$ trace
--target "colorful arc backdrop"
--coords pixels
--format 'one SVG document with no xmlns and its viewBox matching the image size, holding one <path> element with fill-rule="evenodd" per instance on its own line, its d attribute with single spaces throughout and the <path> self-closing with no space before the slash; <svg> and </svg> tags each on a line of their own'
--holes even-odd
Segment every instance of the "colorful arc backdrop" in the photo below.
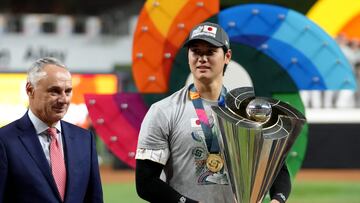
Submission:
<svg viewBox="0 0 360 203">
<path fill-rule="evenodd" d="M 147 0 L 140 14 L 134 37 L 132 58 L 133 62 L 133 74 L 137 88 L 141 95 L 122 93 L 114 95 L 88 95 L 87 104 L 90 109 L 96 109 L 101 110 L 92 114 L 89 110 L 95 127 L 109 148 L 123 161 L 135 168 L 135 154 L 139 125 L 146 111 L 146 106 L 142 101 L 143 97 L 148 105 L 174 92 L 183 86 L 189 74 L 186 51 L 181 47 L 192 27 L 204 21 L 210 21 L 220 23 L 226 30 L 231 38 L 231 47 L 234 53 L 233 60 L 242 66 L 251 78 L 257 95 L 276 98 L 289 103 L 304 113 L 304 107 L 299 95 L 298 91 L 315 89 L 319 90 L 330 89 L 355 89 L 354 77 L 351 73 L 349 65 L 331 36 L 335 35 L 347 27 L 344 25 L 355 26 L 360 8 L 359 3 L 353 0 L 351 5 L 341 1 L 342 5 L 335 5 L 334 1 L 321 0 L 310 11 L 309 16 L 324 29 L 319 27 L 304 16 L 292 10 L 271 5 L 259 4 L 250 4 L 233 7 L 220 11 L 220 0 L 178 0 L 174 1 L 160 0 Z M 307 140 L 307 126 L 305 126 L 294 146 L 287 161 L 293 178 L 300 167 L 305 155 Z M 339 7 L 345 5 L 352 7 L 348 10 Z M 335 21 L 331 16 L 336 16 Z"/>
<path fill-rule="evenodd" d="M 356 88 L 355 81 L 349 64 L 332 37 L 303 15 L 295 11 L 277 6 L 262 4 L 249 4 L 232 7 L 219 12 L 219 2 L 213 1 L 188 1 L 182 4 L 168 4 L 163 1 L 148 0 L 145 5 L 140 15 L 133 46 L 133 73 L 139 92 L 146 94 L 145 98 L 149 97 L 149 93 L 161 93 L 165 96 L 175 91 L 183 85 L 189 73 L 187 63 L 186 51 L 181 46 L 193 26 L 206 20 L 216 22 L 222 25 L 229 35 L 234 55 L 233 59 L 244 67 L 251 77 L 257 95 L 274 97 L 288 102 L 304 113 L 304 107 L 298 94 L 298 90 L 350 89 Z M 306 126 L 294 147 L 292 152 L 287 161 L 293 177 L 299 169 L 304 157 L 307 140 L 307 126 Z M 165 12 L 170 9 L 174 15 L 165 20 Z M 195 13 L 203 13 L 202 17 L 196 18 L 191 15 Z M 173 37 L 175 32 L 177 36 L 175 43 Z M 169 23 L 168 19 L 172 19 L 174 23 Z M 155 29 L 153 33 L 150 29 Z M 270 88 L 268 84 L 272 84 Z"/>
<path fill-rule="evenodd" d="M 162 93 L 166 95 L 171 93 L 183 85 L 189 72 L 187 66 L 186 50 L 181 49 L 181 45 L 185 40 L 190 29 L 195 25 L 206 20 L 220 23 L 229 34 L 234 54 L 233 59 L 243 66 L 248 72 L 252 79 L 257 95 L 275 97 L 289 102 L 303 112 L 305 111 L 297 90 L 326 89 L 354 89 L 356 85 L 348 62 L 333 39 L 319 27 L 301 14 L 292 10 L 271 5 L 259 4 L 251 4 L 233 7 L 219 12 L 219 2 L 213 1 L 188 1 L 182 4 L 168 4 L 163 1 L 147 1 L 140 15 L 133 46 L 133 75 L 140 93 Z M 307 138 L 307 127 L 305 127 L 290 156 L 288 162 L 293 177 L 299 169 L 305 153 Z M 167 10 L 172 10 L 173 16 L 166 18 L 165 14 Z M 191 14 L 203 12 L 202 16 L 197 18 L 190 15 Z M 173 35 L 177 35 L 176 43 L 169 42 L 174 39 Z M 270 81 L 280 81 L 277 85 Z M 148 41 L 144 40 L 146 36 L 150 36 Z M 173 20 L 173 23 L 169 23 L 169 18 Z M 272 60 L 276 63 L 268 63 Z M 147 56 L 146 52 L 152 53 Z M 153 33 L 150 29 L 155 29 Z"/>
</svg>

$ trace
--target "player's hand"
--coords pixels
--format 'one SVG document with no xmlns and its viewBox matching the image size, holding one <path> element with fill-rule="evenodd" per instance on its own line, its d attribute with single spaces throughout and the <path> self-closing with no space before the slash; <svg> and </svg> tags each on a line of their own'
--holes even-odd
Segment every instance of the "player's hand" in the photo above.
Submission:
<svg viewBox="0 0 360 203">
<path fill-rule="evenodd" d="M 274 199 L 273 201 L 272 199 L 270 203 L 281 203 L 279 201 Z"/>
</svg>

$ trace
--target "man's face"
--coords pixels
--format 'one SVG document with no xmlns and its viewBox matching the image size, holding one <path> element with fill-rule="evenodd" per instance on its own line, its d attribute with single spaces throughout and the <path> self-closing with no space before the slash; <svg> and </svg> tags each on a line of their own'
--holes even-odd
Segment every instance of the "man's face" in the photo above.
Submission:
<svg viewBox="0 0 360 203">
<path fill-rule="evenodd" d="M 30 108 L 34 114 L 38 117 L 44 122 L 50 126 L 52 126 L 58 121 L 62 119 L 66 113 L 70 104 L 71 99 L 72 95 L 72 84 L 71 75 L 68 71 L 63 68 L 50 64 L 45 66 L 43 70 L 46 74 L 45 76 L 42 76 L 40 80 L 34 86 L 29 83 L 26 86 L 26 90 L 29 97 L 29 102 Z"/>
<path fill-rule="evenodd" d="M 205 82 L 211 82 L 215 80 L 223 77 L 223 71 L 224 65 L 230 63 L 231 53 L 230 49 L 226 54 L 221 47 L 216 47 L 207 42 L 202 40 L 198 40 L 194 42 L 189 46 L 188 58 L 190 69 L 194 77 L 194 80 Z"/>
</svg>

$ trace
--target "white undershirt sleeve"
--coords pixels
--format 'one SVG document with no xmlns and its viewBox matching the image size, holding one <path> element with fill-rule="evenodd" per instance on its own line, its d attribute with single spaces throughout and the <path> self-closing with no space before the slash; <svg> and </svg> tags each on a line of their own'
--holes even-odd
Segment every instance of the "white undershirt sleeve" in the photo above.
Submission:
<svg viewBox="0 0 360 203">
<path fill-rule="evenodd" d="M 165 165 L 170 155 L 170 153 L 169 149 L 165 148 L 166 149 L 157 149 L 155 150 L 151 149 L 147 149 L 139 148 L 137 150 L 135 159 L 142 160 L 149 160 Z"/>
</svg>

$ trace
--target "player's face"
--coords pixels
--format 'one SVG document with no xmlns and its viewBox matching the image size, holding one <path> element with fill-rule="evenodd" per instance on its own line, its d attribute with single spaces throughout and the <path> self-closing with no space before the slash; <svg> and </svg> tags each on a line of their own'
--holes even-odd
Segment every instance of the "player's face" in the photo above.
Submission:
<svg viewBox="0 0 360 203">
<path fill-rule="evenodd" d="M 43 71 L 46 73 L 35 85 L 35 86 L 28 83 L 26 88 L 28 96 L 29 96 L 30 108 L 35 115 L 45 123 L 52 127 L 57 121 L 63 118 L 67 111 L 69 107 L 72 94 L 72 83 L 71 76 L 69 72 L 63 68 L 52 65 L 46 65 Z"/>
<path fill-rule="evenodd" d="M 188 59 L 191 72 L 194 76 L 194 80 L 197 80 L 201 82 L 208 83 L 218 79 L 222 79 L 223 75 L 223 71 L 224 65 L 229 63 L 231 56 L 231 52 L 224 53 L 224 50 L 220 47 L 216 47 L 205 41 L 201 40 L 198 40 L 194 42 L 189 46 Z"/>
</svg>

